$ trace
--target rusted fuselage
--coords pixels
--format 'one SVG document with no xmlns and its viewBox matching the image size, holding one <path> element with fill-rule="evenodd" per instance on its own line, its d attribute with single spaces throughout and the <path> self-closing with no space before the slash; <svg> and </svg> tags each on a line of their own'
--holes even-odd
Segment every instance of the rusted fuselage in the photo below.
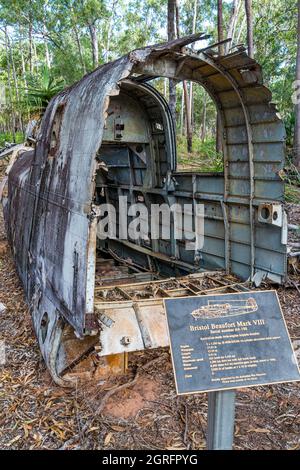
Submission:
<svg viewBox="0 0 300 470">
<path fill-rule="evenodd" d="M 266 277 L 281 283 L 286 276 L 286 217 L 282 206 L 284 187 L 278 174 L 284 163 L 284 127 L 271 100 L 271 93 L 263 86 L 260 66 L 242 50 L 220 57 L 203 50 L 196 54 L 185 47 L 204 36 L 200 34 L 163 44 L 136 50 L 113 62 L 103 65 L 51 100 L 44 115 L 35 148 L 19 154 L 7 175 L 2 200 L 9 241 L 31 310 L 33 321 L 43 356 L 55 381 L 64 385 L 67 371 L 70 379 L 81 358 L 91 352 L 99 358 L 168 344 L 162 301 L 163 296 L 184 295 L 198 295 L 202 292 L 203 272 L 222 272 L 255 281 Z M 220 173 L 177 172 L 175 131 L 168 106 L 161 94 L 146 83 L 152 78 L 161 76 L 179 81 L 192 80 L 201 84 L 214 100 L 222 121 L 224 171 Z M 99 231 L 99 204 L 104 201 L 113 204 L 119 213 L 119 196 L 126 196 L 130 204 L 139 203 L 148 208 L 153 204 L 183 204 L 198 202 L 204 205 L 204 244 L 200 251 L 186 250 L 184 243 L 173 236 L 168 240 L 147 238 L 142 243 L 117 237 L 102 241 Z M 171 278 L 172 289 L 162 283 L 161 278 Z M 171 219 L 171 235 L 176 229 Z M 223 281 L 217 280 L 219 288 Z"/>
</svg>

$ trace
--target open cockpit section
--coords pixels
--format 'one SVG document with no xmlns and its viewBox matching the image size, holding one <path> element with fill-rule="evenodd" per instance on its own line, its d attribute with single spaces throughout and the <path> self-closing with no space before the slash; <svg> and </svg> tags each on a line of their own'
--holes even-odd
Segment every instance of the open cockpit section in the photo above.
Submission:
<svg viewBox="0 0 300 470">
<path fill-rule="evenodd" d="M 129 186 L 133 189 L 138 187 L 151 188 L 161 188 L 167 173 L 175 169 L 176 163 L 176 147 L 173 127 L 167 105 L 163 98 L 154 88 L 127 80 L 121 83 L 119 95 L 110 97 L 109 107 L 106 112 L 106 119 L 103 131 L 102 144 L 97 154 L 97 159 L 104 162 L 107 166 L 111 182 L 117 186 Z"/>
<path fill-rule="evenodd" d="M 119 94 L 110 98 L 103 134 L 102 143 L 97 153 L 98 166 L 95 181 L 95 194 L 94 203 L 102 208 L 97 230 L 97 252 L 108 253 L 122 260 L 129 259 L 141 269 L 145 269 L 163 276 L 183 275 L 201 269 L 199 253 L 196 248 L 185 250 L 185 246 L 193 239 L 197 224 L 195 217 L 195 203 L 192 190 L 181 195 L 179 183 L 175 178 L 176 162 L 176 141 L 169 109 L 164 99 L 153 87 L 133 81 L 127 80 L 121 83 Z M 186 255 L 182 256 L 182 251 L 186 251 Z M 217 268 L 223 268 L 221 263 Z"/>
</svg>

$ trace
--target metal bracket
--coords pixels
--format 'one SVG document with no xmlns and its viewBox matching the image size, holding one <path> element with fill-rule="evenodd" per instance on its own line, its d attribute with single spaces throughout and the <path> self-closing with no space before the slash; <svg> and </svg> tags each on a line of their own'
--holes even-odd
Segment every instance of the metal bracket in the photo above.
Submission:
<svg viewBox="0 0 300 470">
<path fill-rule="evenodd" d="M 91 314 L 86 314 L 85 319 L 85 334 L 96 335 L 99 329 L 99 325 L 97 317 L 94 313 L 89 313 Z"/>
</svg>

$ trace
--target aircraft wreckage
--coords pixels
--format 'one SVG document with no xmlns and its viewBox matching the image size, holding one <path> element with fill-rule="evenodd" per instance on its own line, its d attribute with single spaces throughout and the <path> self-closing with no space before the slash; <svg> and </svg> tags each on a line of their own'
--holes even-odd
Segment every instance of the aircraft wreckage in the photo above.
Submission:
<svg viewBox="0 0 300 470">
<path fill-rule="evenodd" d="M 101 66 L 52 99 L 43 117 L 35 145 L 15 152 L 2 185 L 2 200 L 8 237 L 32 315 L 34 327 L 43 356 L 53 378 L 58 384 L 67 385 L 79 377 L 90 378 L 115 371 L 125 366 L 128 352 L 168 345 L 163 302 L 164 297 L 198 295 L 209 288 L 238 290 L 245 289 L 243 281 L 250 279 L 256 283 L 265 277 L 281 284 L 286 276 L 286 246 L 287 230 L 286 215 L 283 208 L 284 184 L 279 175 L 284 163 L 285 141 L 284 127 L 271 100 L 271 92 L 263 86 L 260 66 L 240 47 L 221 57 L 210 47 L 195 52 L 187 46 L 205 37 L 202 33 L 167 43 L 138 49 L 115 61 Z M 191 80 L 202 85 L 214 101 L 222 121 L 224 171 L 219 173 L 177 171 L 175 133 L 169 108 L 163 96 L 147 82 L 156 77 L 166 77 L 178 81 Z M 99 219 L 98 206 L 102 201 L 110 202 L 118 210 L 119 195 L 127 196 L 130 203 L 138 202 L 148 207 L 152 204 L 185 204 L 197 202 L 204 204 L 205 240 L 200 252 L 186 250 L 182 240 L 171 239 L 125 240 L 117 238 L 102 240 L 97 229 Z M 237 276 L 241 284 L 233 283 Z M 175 229 L 172 218 L 171 231 Z"/>
</svg>

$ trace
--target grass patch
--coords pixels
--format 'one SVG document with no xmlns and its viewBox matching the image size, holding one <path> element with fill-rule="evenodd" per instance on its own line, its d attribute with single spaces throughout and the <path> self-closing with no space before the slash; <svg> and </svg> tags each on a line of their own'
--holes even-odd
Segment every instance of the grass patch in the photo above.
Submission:
<svg viewBox="0 0 300 470">
<path fill-rule="evenodd" d="M 285 188 L 285 201 L 289 203 L 298 204 L 300 204 L 300 187 L 294 185 L 289 183 L 286 183 Z"/>
<path fill-rule="evenodd" d="M 293 154 L 288 152 L 286 160 L 286 165 L 284 169 L 282 178 L 285 183 L 285 198 L 286 202 L 296 204 L 300 204 L 300 172 L 297 167 L 293 163 Z"/>
<path fill-rule="evenodd" d="M 13 143 L 13 136 L 11 132 L 7 132 L 5 133 L 0 133 L 0 148 L 3 147 L 5 147 L 5 143 Z M 24 142 L 24 135 L 22 132 L 18 131 L 17 133 L 16 131 L 16 144 Z"/>
<path fill-rule="evenodd" d="M 191 154 L 187 152 L 186 136 L 177 135 L 177 156 L 178 170 L 198 172 L 223 172 L 223 155 L 216 152 L 215 147 L 215 139 L 208 139 L 203 142 L 197 137 L 193 137 L 193 150 Z"/>
</svg>

